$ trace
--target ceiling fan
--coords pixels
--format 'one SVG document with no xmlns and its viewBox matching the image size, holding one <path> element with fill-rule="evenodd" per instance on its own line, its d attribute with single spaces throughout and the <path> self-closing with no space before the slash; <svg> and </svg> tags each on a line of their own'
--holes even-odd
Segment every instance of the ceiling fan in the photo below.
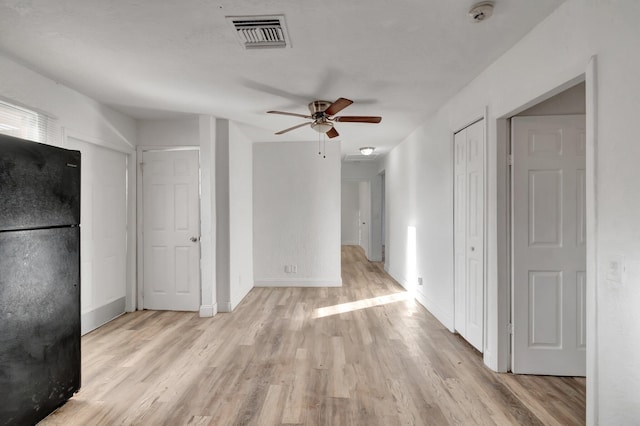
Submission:
<svg viewBox="0 0 640 426">
<path fill-rule="evenodd" d="M 339 112 L 354 102 L 345 98 L 339 98 L 333 103 L 319 99 L 308 104 L 310 115 L 278 111 L 267 111 L 267 113 L 293 116 L 313 120 L 280 131 L 275 133 L 277 135 L 283 134 L 296 129 L 309 125 L 315 130 L 320 133 L 324 133 L 330 138 L 334 138 L 340 135 L 334 127 L 335 122 L 377 123 L 381 123 L 381 116 L 334 116 Z"/>
</svg>

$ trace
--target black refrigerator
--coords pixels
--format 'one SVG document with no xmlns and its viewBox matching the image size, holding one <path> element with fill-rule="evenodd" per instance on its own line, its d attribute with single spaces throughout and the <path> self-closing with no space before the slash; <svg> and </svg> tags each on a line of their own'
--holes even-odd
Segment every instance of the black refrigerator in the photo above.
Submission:
<svg viewBox="0 0 640 426">
<path fill-rule="evenodd" d="M 35 424 L 68 400 L 80 388 L 80 153 L 0 134 L 0 425 L 10 424 L 23 425 Z"/>
</svg>

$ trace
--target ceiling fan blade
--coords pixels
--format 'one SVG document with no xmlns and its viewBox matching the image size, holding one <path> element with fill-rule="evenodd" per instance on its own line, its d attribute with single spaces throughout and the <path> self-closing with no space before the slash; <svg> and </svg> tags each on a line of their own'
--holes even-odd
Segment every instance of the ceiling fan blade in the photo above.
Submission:
<svg viewBox="0 0 640 426">
<path fill-rule="evenodd" d="M 332 127 L 329 131 L 326 132 L 326 135 L 330 138 L 334 138 L 338 136 L 339 136 L 339 134 L 336 129 Z"/>
<path fill-rule="evenodd" d="M 346 122 L 367 123 L 380 123 L 382 118 L 378 116 L 338 116 L 333 118 L 333 121 L 340 122 Z"/>
<path fill-rule="evenodd" d="M 267 113 L 285 115 L 299 117 L 304 118 L 311 119 L 312 117 L 308 115 L 295 113 L 286 112 L 278 111 L 267 111 Z"/>
<path fill-rule="evenodd" d="M 328 107 L 324 112 L 326 115 L 331 116 L 337 113 L 347 107 L 353 103 L 354 102 L 350 100 L 345 98 L 340 98 L 337 100 Z"/>
<path fill-rule="evenodd" d="M 311 124 L 313 122 L 307 122 L 285 129 L 275 133 L 276 135 L 280 135 L 296 129 L 302 127 L 306 126 Z"/>
</svg>

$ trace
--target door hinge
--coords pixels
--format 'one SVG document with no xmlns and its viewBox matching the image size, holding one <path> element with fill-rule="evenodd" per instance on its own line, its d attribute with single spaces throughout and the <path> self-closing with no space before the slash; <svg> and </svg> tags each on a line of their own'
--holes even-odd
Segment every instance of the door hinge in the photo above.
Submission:
<svg viewBox="0 0 640 426">
<path fill-rule="evenodd" d="M 513 155 L 511 154 L 510 153 L 507 157 L 507 164 L 510 166 L 514 165 L 513 164 Z"/>
<path fill-rule="evenodd" d="M 139 163 L 140 167 L 140 171 L 142 175 L 144 172 L 144 163 L 142 162 Z"/>
<path fill-rule="evenodd" d="M 514 333 L 514 326 L 511 322 L 509 325 L 508 323 L 508 333 L 511 335 L 515 334 Z"/>
</svg>

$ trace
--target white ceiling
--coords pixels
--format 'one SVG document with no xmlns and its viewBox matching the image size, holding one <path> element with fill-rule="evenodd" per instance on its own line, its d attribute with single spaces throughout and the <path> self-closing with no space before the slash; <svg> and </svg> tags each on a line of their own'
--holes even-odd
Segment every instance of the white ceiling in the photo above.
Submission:
<svg viewBox="0 0 640 426">
<path fill-rule="evenodd" d="M 277 137 L 274 132 L 303 122 L 295 117 L 267 115 L 265 111 L 273 109 L 307 114 L 307 103 L 315 99 L 334 100 L 341 96 L 356 101 L 342 115 L 382 115 L 382 124 L 337 123 L 343 154 L 354 154 L 359 146 L 375 146 L 382 155 L 413 131 L 419 124 L 561 4 L 565 0 L 496 0 L 494 16 L 480 25 L 469 21 L 466 14 L 475 0 L 328 0 L 322 1 L 260 0 L 0 0 L 0 51 L 43 74 L 136 118 L 161 118 L 203 113 L 238 121 L 254 141 L 318 141 L 318 133 L 305 127 Z M 247 51 L 242 48 L 225 16 L 284 14 L 292 48 Z"/>
</svg>

